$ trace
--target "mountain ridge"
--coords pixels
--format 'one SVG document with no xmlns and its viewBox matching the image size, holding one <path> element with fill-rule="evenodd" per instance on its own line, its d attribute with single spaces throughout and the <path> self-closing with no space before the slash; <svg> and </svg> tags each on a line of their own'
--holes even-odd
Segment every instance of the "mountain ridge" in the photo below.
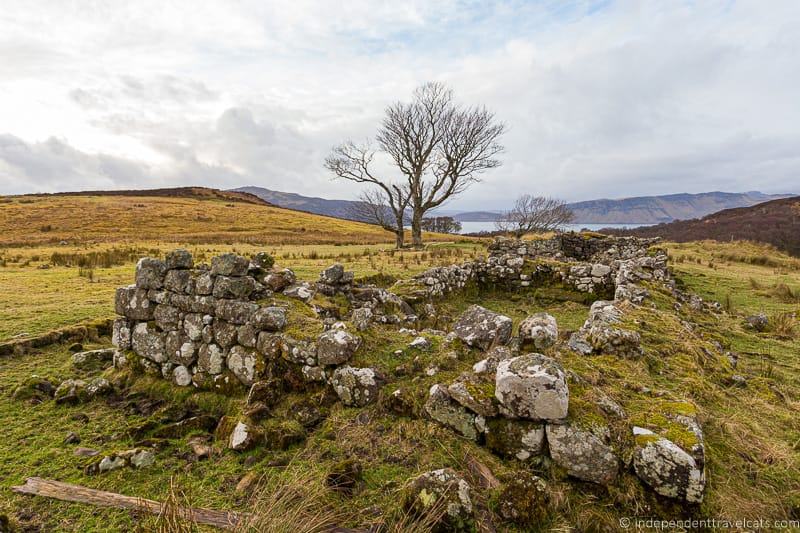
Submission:
<svg viewBox="0 0 800 533">
<path fill-rule="evenodd" d="M 756 191 L 737 193 L 713 191 L 705 193 L 677 193 L 666 195 L 630 197 L 615 199 L 606 198 L 576 202 L 568 204 L 575 214 L 575 222 L 589 224 L 654 224 L 698 218 L 729 208 L 746 207 L 774 199 L 789 197 L 793 194 L 767 194 Z M 254 186 L 237 187 L 231 191 L 251 194 L 278 206 L 340 218 L 359 220 L 354 214 L 356 201 L 305 196 L 295 193 L 282 192 Z M 439 214 L 451 216 L 460 222 L 490 222 L 496 220 L 501 211 L 460 211 L 451 208 L 446 210 L 440 210 Z"/>
</svg>

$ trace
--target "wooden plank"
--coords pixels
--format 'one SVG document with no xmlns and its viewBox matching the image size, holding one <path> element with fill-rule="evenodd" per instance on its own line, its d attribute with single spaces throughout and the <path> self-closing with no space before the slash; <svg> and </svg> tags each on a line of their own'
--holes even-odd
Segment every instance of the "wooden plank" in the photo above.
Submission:
<svg viewBox="0 0 800 533">
<path fill-rule="evenodd" d="M 29 477 L 24 485 L 11 487 L 13 491 L 22 494 L 34 495 L 66 501 L 120 509 L 127 509 L 143 511 L 158 515 L 162 512 L 163 504 L 157 501 L 93 489 L 77 485 L 35 477 Z M 189 508 L 177 508 L 177 514 L 182 518 L 200 524 L 213 526 L 223 529 L 233 529 L 245 515 L 236 512 Z"/>
</svg>

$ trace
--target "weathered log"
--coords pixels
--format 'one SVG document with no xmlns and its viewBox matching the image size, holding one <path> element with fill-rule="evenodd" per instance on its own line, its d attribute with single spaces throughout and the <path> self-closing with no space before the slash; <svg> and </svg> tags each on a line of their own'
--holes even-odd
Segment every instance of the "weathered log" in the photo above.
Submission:
<svg viewBox="0 0 800 533">
<path fill-rule="evenodd" d="M 29 477 L 24 485 L 11 487 L 14 492 L 51 498 L 66 501 L 120 509 L 138 510 L 158 515 L 164 510 L 165 505 L 157 501 L 88 488 L 82 486 L 34 477 Z M 214 526 L 219 528 L 232 530 L 245 515 L 231 511 L 225 511 L 179 507 L 176 511 L 177 515 L 184 519 L 200 524 Z"/>
</svg>

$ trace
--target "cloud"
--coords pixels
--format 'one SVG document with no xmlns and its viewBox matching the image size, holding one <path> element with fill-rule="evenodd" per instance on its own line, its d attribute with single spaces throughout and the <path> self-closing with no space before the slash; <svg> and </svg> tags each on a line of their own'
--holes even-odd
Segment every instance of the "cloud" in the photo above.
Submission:
<svg viewBox="0 0 800 533">
<path fill-rule="evenodd" d="M 549 194 L 572 200 L 719 189 L 732 190 L 796 191 L 800 166 L 795 147 L 800 139 L 800 112 L 794 92 L 800 81 L 795 52 L 800 46 L 800 13 L 793 0 L 775 0 L 768 11 L 756 0 L 693 3 L 576 1 L 521 2 L 516 0 L 376 3 L 365 0 L 342 3 L 301 0 L 292 3 L 204 1 L 188 7 L 184 2 L 54 3 L 13 1 L 0 23 L 0 114 L 6 134 L 0 137 L 0 193 L 196 184 L 229 188 L 248 184 L 331 197 L 355 197 L 356 186 L 331 181 L 321 164 L 330 147 L 348 138 L 361 139 L 375 135 L 384 105 L 407 96 L 418 83 L 433 79 L 449 83 L 463 102 L 487 104 L 509 126 L 503 165 L 457 200 L 459 208 L 503 208 L 516 193 Z"/>
</svg>

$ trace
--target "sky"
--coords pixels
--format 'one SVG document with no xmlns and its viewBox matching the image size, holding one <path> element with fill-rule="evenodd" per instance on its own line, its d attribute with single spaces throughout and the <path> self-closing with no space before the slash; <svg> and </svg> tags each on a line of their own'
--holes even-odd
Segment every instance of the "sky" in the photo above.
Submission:
<svg viewBox="0 0 800 533">
<path fill-rule="evenodd" d="M 465 209 L 502 209 L 523 193 L 553 196 L 570 201 L 682 192 L 729 191 L 800 192 L 800 4 L 797 0 L 501 1 L 423 0 L 271 1 L 137 0 L 132 2 L 4 0 L 0 16 L 0 194 L 194 185 L 227 188 L 249 185 L 328 198 L 356 198 L 359 186 L 334 180 L 322 164 L 332 147 L 348 139 L 359 141 L 374 137 L 386 105 L 409 99 L 414 88 L 427 81 L 444 81 L 464 105 L 486 105 L 506 126 L 502 164 L 450 205 Z M 392 167 L 381 164 L 380 171 L 392 178 Z"/>
</svg>

